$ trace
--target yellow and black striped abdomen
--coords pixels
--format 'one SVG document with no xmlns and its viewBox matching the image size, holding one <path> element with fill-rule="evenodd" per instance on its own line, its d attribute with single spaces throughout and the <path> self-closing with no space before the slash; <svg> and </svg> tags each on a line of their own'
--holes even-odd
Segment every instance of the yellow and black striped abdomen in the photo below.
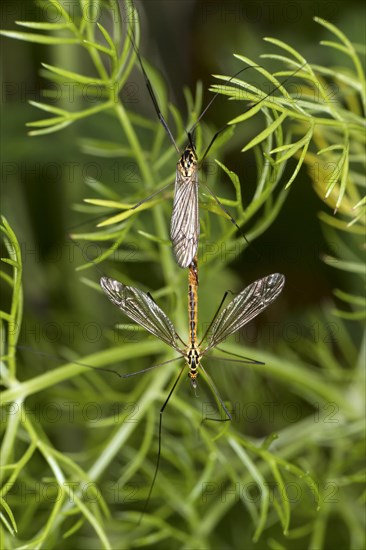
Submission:
<svg viewBox="0 0 366 550">
<path fill-rule="evenodd" d="M 197 267 L 195 261 L 193 261 L 189 268 L 188 285 L 188 308 L 189 322 L 190 332 L 189 336 L 190 342 L 191 347 L 196 347 L 197 331 L 198 300 L 197 296 L 198 278 L 198 274 Z"/>
</svg>

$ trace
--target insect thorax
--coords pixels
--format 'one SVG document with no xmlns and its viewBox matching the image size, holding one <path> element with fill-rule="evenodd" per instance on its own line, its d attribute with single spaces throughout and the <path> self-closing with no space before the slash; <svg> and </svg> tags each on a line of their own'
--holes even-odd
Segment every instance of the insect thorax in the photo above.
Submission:
<svg viewBox="0 0 366 550">
<path fill-rule="evenodd" d="M 192 348 L 189 348 L 186 355 L 186 360 L 189 368 L 188 375 L 188 376 L 191 380 L 193 388 L 197 386 L 195 382 L 198 376 L 198 367 L 200 363 L 200 359 L 201 355 L 199 349 L 195 347 L 190 347 Z"/>
<path fill-rule="evenodd" d="M 184 151 L 177 165 L 178 168 L 184 177 L 191 177 L 197 169 L 197 158 L 195 153 L 192 147 L 188 146 Z"/>
</svg>

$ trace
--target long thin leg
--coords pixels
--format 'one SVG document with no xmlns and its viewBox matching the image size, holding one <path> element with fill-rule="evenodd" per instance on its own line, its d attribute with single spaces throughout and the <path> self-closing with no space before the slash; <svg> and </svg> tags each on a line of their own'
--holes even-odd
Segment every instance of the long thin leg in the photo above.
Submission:
<svg viewBox="0 0 366 550">
<path fill-rule="evenodd" d="M 228 129 L 228 127 L 229 126 L 225 125 L 213 135 L 210 142 L 206 148 L 206 149 L 201 159 L 200 158 L 200 163 L 202 163 L 206 157 L 212 146 L 215 141 L 220 134 L 226 129 Z"/>
<path fill-rule="evenodd" d="M 202 343 L 206 338 L 208 333 L 217 317 L 217 316 L 219 313 L 228 294 L 228 291 L 226 291 L 212 319 L 210 323 L 203 336 L 198 345 L 198 347 L 200 347 Z"/>
<path fill-rule="evenodd" d="M 215 346 L 215 350 L 217 350 L 232 356 L 235 357 L 241 358 L 247 360 L 256 364 L 266 364 L 262 362 L 255 360 L 251 358 L 230 352 L 221 348 L 217 346 Z"/>
<path fill-rule="evenodd" d="M 215 349 L 233 356 L 240 357 L 243 359 L 237 359 L 225 358 L 217 356 L 210 356 L 210 360 L 220 360 L 222 361 L 236 363 L 254 365 L 265 365 L 265 363 L 245 356 L 240 356 L 227 351 L 220 348 L 215 348 Z M 204 355 L 204 353 L 201 354 Z"/>
<path fill-rule="evenodd" d="M 78 223 L 72 226 L 68 227 L 66 231 L 69 233 L 91 222 L 95 222 L 103 219 L 112 215 L 118 214 L 121 210 L 119 209 L 114 209 L 110 212 L 106 212 L 97 216 L 90 218 L 87 220 Z"/>
<path fill-rule="evenodd" d="M 282 87 L 287 81 L 298 73 L 306 64 L 306 62 L 287 78 L 256 103 L 254 105 L 250 105 L 244 112 L 244 113 L 250 109 L 257 106 L 263 102 L 269 97 L 276 91 Z M 201 159 L 200 160 L 201 163 L 204 160 L 212 146 L 215 141 L 220 134 L 228 126 L 224 126 L 214 134 Z M 219 94 L 219 92 L 217 92 L 206 107 L 199 117 L 194 125 L 188 133 L 189 137 L 192 134 L 198 123 L 202 117 Z M 243 69 L 231 77 L 227 82 L 228 83 L 242 72 L 250 68 L 260 67 L 261 66 L 254 65 Z M 190 140 L 194 139 L 191 136 Z"/>
<path fill-rule="evenodd" d="M 131 373 L 129 373 L 122 375 L 122 378 L 128 378 L 137 375 L 141 374 L 154 369 L 158 367 L 163 366 L 167 364 L 171 363 L 180 359 L 181 359 L 181 357 L 177 357 L 177 358 L 172 359 L 153 366 L 147 368 L 142 370 Z"/>
<path fill-rule="evenodd" d="M 220 421 L 231 421 L 232 417 L 224 403 L 218 391 L 211 378 L 205 370 L 202 365 L 203 364 L 200 364 L 200 368 L 204 374 L 206 379 L 206 381 L 220 403 L 227 417 L 226 419 L 222 419 L 208 418 L 203 419 L 203 421 L 205 420 Z"/>
<path fill-rule="evenodd" d="M 187 367 L 184 365 L 178 375 L 160 411 L 159 423 L 158 440 L 158 451 L 155 469 L 151 486 L 149 491 L 148 496 L 145 502 L 144 507 L 139 519 L 138 524 L 140 524 L 146 512 L 151 496 L 156 480 L 159 468 L 160 459 L 161 451 L 161 445 L 162 423 L 162 417 L 165 409 L 179 381 L 184 369 Z"/>
<path fill-rule="evenodd" d="M 187 133 L 193 135 L 194 132 L 197 126 L 202 118 L 219 95 L 222 95 L 218 93 L 220 92 L 216 92 L 199 116 L 195 123 L 194 124 Z M 257 67 L 261 67 L 256 65 L 252 66 L 252 65 L 242 69 L 233 75 L 227 82 L 228 85 L 235 77 L 236 77 L 243 72 L 249 69 Z M 207 154 L 206 152 L 205 155 Z"/>
<path fill-rule="evenodd" d="M 68 234 L 67 236 L 73 244 L 74 244 L 78 247 L 82 257 L 85 260 L 89 263 L 94 265 L 94 267 L 97 271 L 102 277 L 106 275 L 96 262 L 92 259 L 88 257 L 87 253 L 84 252 L 83 248 L 80 243 L 76 240 L 72 238 L 71 234 Z"/>
<path fill-rule="evenodd" d="M 174 184 L 175 183 L 174 181 L 166 185 L 152 194 L 142 200 L 129 209 L 131 210 L 133 210 L 135 209 L 144 203 L 148 201 L 155 196 Z"/>
<path fill-rule="evenodd" d="M 48 353 L 37 350 L 32 349 L 31 347 L 25 346 L 20 344 L 16 346 L 16 349 L 25 350 L 40 356 L 45 357 L 52 360 L 60 362 L 65 361 L 68 363 L 78 365 L 99 371 L 104 371 L 110 373 L 116 374 L 120 378 L 125 377 L 120 373 L 112 369 L 108 369 L 103 367 L 98 367 L 94 366 L 75 360 L 69 360 L 65 358 L 56 356 Z"/>
<path fill-rule="evenodd" d="M 178 147 L 170 129 L 161 111 L 155 94 L 143 64 L 141 57 L 134 40 L 133 33 L 129 30 L 129 37 L 137 57 L 144 77 L 145 83 L 154 106 L 155 110 L 160 121 L 171 141 L 175 148 L 178 153 L 181 153 Z"/>
<path fill-rule="evenodd" d="M 249 247 L 250 243 L 235 220 L 221 202 L 215 194 L 207 185 L 208 184 L 203 184 L 215 200 L 218 205 L 223 211 L 227 216 L 228 218 L 237 229 Z M 254 250 L 258 258 L 258 259 L 262 260 L 263 259 L 261 255 L 254 249 Z"/>
</svg>

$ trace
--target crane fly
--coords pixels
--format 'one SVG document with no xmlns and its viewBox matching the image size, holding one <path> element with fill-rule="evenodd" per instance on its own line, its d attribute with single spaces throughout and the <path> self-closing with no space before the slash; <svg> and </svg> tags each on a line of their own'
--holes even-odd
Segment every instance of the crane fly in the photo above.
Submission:
<svg viewBox="0 0 366 550">
<path fill-rule="evenodd" d="M 198 191 L 199 182 L 198 175 L 199 164 L 203 162 L 218 135 L 227 127 L 225 126 L 214 134 L 202 157 L 199 162 L 193 140 L 194 131 L 200 121 L 219 94 L 218 92 L 213 96 L 187 134 L 189 142 L 182 152 L 179 148 L 168 125 L 160 109 L 157 98 L 144 66 L 133 36 L 133 32 L 129 30 L 129 37 L 137 58 L 151 99 L 158 118 L 170 140 L 180 157 L 176 166 L 173 206 L 170 229 L 170 237 L 176 262 L 181 268 L 186 268 L 191 265 L 197 252 L 200 230 L 199 216 Z M 205 187 L 229 220 L 233 223 L 244 239 L 248 245 L 249 244 L 240 227 L 212 190 L 205 183 Z M 171 185 L 170 183 L 164 187 L 136 204 L 132 209 L 136 208 Z M 260 104 L 284 84 L 288 78 L 257 102 L 254 106 Z M 245 70 L 259 66 L 252 65 L 240 70 L 229 79 L 228 83 Z M 300 66 L 291 76 L 296 74 L 304 66 Z"/>
<path fill-rule="evenodd" d="M 182 154 L 161 111 L 154 91 L 145 69 L 139 52 L 133 38 L 130 33 L 130 39 L 140 65 L 145 82 L 159 120 L 180 157 L 177 163 L 176 171 L 173 206 L 170 229 L 170 238 L 172 243 L 174 256 L 178 265 L 183 268 L 189 267 L 193 262 L 197 252 L 200 231 L 198 199 L 198 160 L 192 138 L 195 126 L 211 104 L 208 105 L 188 134 L 190 144 L 186 146 Z M 167 186 L 134 205 L 134 209 L 171 185 Z M 225 213 L 231 217 L 224 208 Z M 213 144 L 213 139 L 209 147 Z M 208 148 L 204 155 L 205 158 Z"/>
<path fill-rule="evenodd" d="M 198 305 L 198 274 L 197 265 L 194 260 L 189 267 L 188 288 L 189 344 L 185 343 L 178 334 L 169 318 L 148 294 L 136 288 L 128 286 L 112 278 L 102 277 L 100 281 L 100 285 L 112 303 L 118 307 L 128 317 L 164 342 L 178 353 L 185 361 L 160 410 L 157 460 L 154 475 L 140 521 L 145 513 L 149 502 L 156 479 L 159 467 L 161 448 L 162 420 L 164 411 L 185 369 L 188 368 L 188 376 L 194 389 L 197 387 L 197 379 L 201 371 L 210 388 L 224 409 L 228 421 L 232 418 L 212 380 L 201 363 L 203 357 L 229 336 L 237 331 L 263 311 L 276 299 L 282 290 L 285 282 L 284 275 L 275 273 L 257 280 L 248 286 L 231 300 L 227 306 L 219 313 L 222 303 L 213 318 L 201 340 L 197 341 Z M 160 365 L 156 365 L 138 372 L 144 372 Z M 179 359 L 178 357 L 161 364 L 163 365 Z M 128 377 L 140 373 L 131 373 L 122 377 Z M 252 365 L 260 363 L 251 359 Z M 201 347 L 204 341 L 205 345 Z"/>
<path fill-rule="evenodd" d="M 199 122 L 219 94 L 217 92 L 206 106 L 191 129 L 187 132 L 189 143 L 181 152 L 161 111 L 154 91 L 147 74 L 133 37 L 130 32 L 130 39 L 140 65 L 145 82 L 159 120 L 180 157 L 176 166 L 173 206 L 170 228 L 170 237 L 176 262 L 181 268 L 187 268 L 193 263 L 197 252 L 200 230 L 198 196 L 198 189 L 199 183 L 198 176 L 199 162 L 193 140 L 193 134 Z M 210 188 L 206 185 L 208 191 L 225 214 L 241 233 L 240 227 Z M 202 163 L 217 137 L 226 127 L 225 127 L 214 134 L 200 161 Z M 134 209 L 171 185 L 169 184 L 138 203 L 132 208 Z M 245 70 L 252 67 L 247 67 L 234 74 L 233 78 Z"/>
</svg>

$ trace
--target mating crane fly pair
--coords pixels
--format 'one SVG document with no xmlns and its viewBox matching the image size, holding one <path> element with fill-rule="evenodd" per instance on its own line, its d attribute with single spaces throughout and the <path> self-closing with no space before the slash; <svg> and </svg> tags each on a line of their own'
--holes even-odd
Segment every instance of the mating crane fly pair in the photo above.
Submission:
<svg viewBox="0 0 366 550">
<path fill-rule="evenodd" d="M 197 252 L 199 233 L 198 190 L 198 161 L 192 137 L 197 124 L 219 94 L 215 94 L 188 133 L 189 143 L 183 152 L 177 164 L 170 234 L 174 253 L 178 265 L 183 268 L 188 268 L 188 295 L 189 343 L 185 343 L 176 331 L 172 322 L 149 294 L 108 277 L 102 277 L 100 283 L 103 290 L 112 303 L 120 309 L 126 316 L 172 348 L 178 353 L 179 357 L 134 373 L 124 374 L 123 379 L 184 358 L 185 361 L 160 410 L 157 460 L 151 485 L 140 520 L 146 511 L 158 473 L 161 450 L 162 421 L 164 411 L 185 369 L 188 368 L 188 376 L 194 389 L 197 385 L 197 378 L 200 372 L 226 414 L 226 419 L 230 420 L 231 416 L 212 380 L 202 365 L 202 359 L 228 337 L 240 329 L 262 312 L 276 299 L 284 287 L 285 277 L 278 273 L 271 274 L 252 283 L 232 299 L 220 313 L 225 296 L 201 340 L 197 339 L 198 300 L 197 295 L 198 279 Z M 161 112 L 152 86 L 144 68 L 139 52 L 130 32 L 129 35 L 137 57 L 150 95 L 158 117 L 176 150 L 180 152 L 166 121 Z M 208 187 L 211 194 L 230 220 L 240 230 L 239 226 Z M 213 137 L 202 158 L 206 156 L 220 130 Z M 248 364 L 260 364 L 252 359 L 244 358 Z M 138 206 L 161 191 L 162 189 L 139 203 L 134 208 Z M 270 93 L 257 103 L 264 101 Z"/>
<path fill-rule="evenodd" d="M 197 251 L 199 232 L 198 191 L 198 161 L 192 138 L 194 131 L 202 117 L 217 97 L 217 92 L 206 106 L 191 129 L 187 133 L 190 143 L 184 150 L 177 164 L 173 209 L 171 221 L 171 237 L 174 253 L 179 267 L 189 268 L 189 295 L 190 343 L 188 347 L 177 334 L 171 321 L 149 295 L 138 289 L 124 285 L 116 280 L 102 276 L 100 283 L 102 288 L 114 305 L 120 308 L 124 314 L 169 345 L 185 358 L 189 369 L 188 374 L 194 387 L 200 364 L 201 358 L 209 351 L 231 334 L 235 332 L 270 305 L 282 290 L 285 279 L 281 274 L 272 274 L 251 284 L 232 300 L 215 321 L 216 314 L 210 325 L 212 332 L 205 350 L 200 352 L 200 345 L 207 337 L 207 330 L 199 345 L 196 338 L 197 320 L 197 288 L 198 284 Z M 130 29 L 128 35 L 140 65 L 148 91 L 159 119 L 166 132 L 178 153 L 180 150 L 161 111 L 155 94 Z M 215 139 L 224 128 L 214 134 L 201 160 L 205 158 Z M 240 229 L 236 223 L 215 195 L 209 190 L 231 221 Z M 163 190 L 163 188 L 134 206 L 136 208 L 150 198 Z M 184 350 L 177 345 L 178 340 L 184 345 Z M 256 105 L 263 101 L 271 94 L 267 94 Z M 231 80 L 245 69 L 242 69 L 229 80 Z"/>
</svg>

